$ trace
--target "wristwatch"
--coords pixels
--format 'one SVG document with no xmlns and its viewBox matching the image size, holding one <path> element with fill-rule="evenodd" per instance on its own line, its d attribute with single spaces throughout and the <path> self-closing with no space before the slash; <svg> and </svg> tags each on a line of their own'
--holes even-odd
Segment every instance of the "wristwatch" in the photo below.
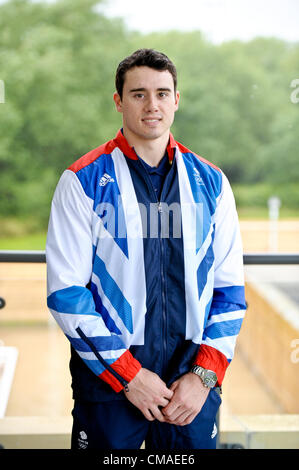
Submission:
<svg viewBox="0 0 299 470">
<path fill-rule="evenodd" d="M 205 387 L 212 388 L 216 385 L 217 381 L 217 376 L 215 372 L 211 370 L 205 369 L 203 367 L 196 365 L 194 365 L 191 370 L 191 371 L 200 377 Z"/>
</svg>

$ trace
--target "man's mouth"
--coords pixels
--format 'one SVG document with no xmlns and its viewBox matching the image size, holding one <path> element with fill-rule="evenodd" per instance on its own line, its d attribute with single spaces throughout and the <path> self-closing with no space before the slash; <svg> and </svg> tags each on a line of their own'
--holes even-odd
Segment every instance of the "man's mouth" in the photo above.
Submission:
<svg viewBox="0 0 299 470">
<path fill-rule="evenodd" d="M 150 123 L 158 122 L 162 119 L 160 118 L 143 118 L 142 121 Z"/>
</svg>

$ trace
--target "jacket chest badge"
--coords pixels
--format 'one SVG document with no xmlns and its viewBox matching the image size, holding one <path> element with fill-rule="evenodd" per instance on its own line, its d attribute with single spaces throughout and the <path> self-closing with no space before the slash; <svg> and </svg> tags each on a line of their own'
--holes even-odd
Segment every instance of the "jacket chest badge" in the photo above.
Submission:
<svg viewBox="0 0 299 470">
<path fill-rule="evenodd" d="M 199 185 L 204 185 L 204 182 L 201 176 L 200 175 L 199 171 L 194 167 L 193 170 L 194 170 L 194 174 L 193 174 L 195 178 L 196 184 Z"/>
<path fill-rule="evenodd" d="M 114 182 L 115 181 L 108 173 L 104 173 L 104 174 L 100 179 L 99 185 L 101 186 L 105 186 L 106 184 L 110 182 Z"/>
</svg>

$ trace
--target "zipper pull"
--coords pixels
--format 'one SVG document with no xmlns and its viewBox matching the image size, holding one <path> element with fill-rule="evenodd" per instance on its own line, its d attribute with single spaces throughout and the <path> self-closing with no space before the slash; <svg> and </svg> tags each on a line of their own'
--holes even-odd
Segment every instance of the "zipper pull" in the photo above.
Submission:
<svg viewBox="0 0 299 470">
<path fill-rule="evenodd" d="M 162 204 L 160 201 L 158 204 L 158 212 L 161 213 L 162 213 Z"/>
<path fill-rule="evenodd" d="M 124 386 L 125 391 L 128 392 L 129 392 L 129 390 L 128 383 L 125 383 Z"/>
</svg>

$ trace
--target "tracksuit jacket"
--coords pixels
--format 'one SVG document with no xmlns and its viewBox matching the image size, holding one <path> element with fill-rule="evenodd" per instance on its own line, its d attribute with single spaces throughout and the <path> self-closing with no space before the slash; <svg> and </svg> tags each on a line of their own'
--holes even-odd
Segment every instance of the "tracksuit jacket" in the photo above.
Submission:
<svg viewBox="0 0 299 470">
<path fill-rule="evenodd" d="M 159 201 L 145 166 L 119 130 L 115 138 L 83 156 L 63 172 L 55 191 L 52 203 L 46 248 L 47 268 L 47 305 L 71 344 L 71 366 L 73 398 L 91 401 L 102 401 L 125 398 L 120 391 L 129 384 L 142 366 L 158 374 L 169 385 L 196 364 L 216 372 L 220 387 L 226 370 L 233 357 L 235 345 L 246 308 L 244 286 L 242 248 L 237 214 L 233 195 L 228 180 L 221 170 L 175 141 L 171 133 L 167 151 L 171 167 L 166 176 Z"/>
</svg>

